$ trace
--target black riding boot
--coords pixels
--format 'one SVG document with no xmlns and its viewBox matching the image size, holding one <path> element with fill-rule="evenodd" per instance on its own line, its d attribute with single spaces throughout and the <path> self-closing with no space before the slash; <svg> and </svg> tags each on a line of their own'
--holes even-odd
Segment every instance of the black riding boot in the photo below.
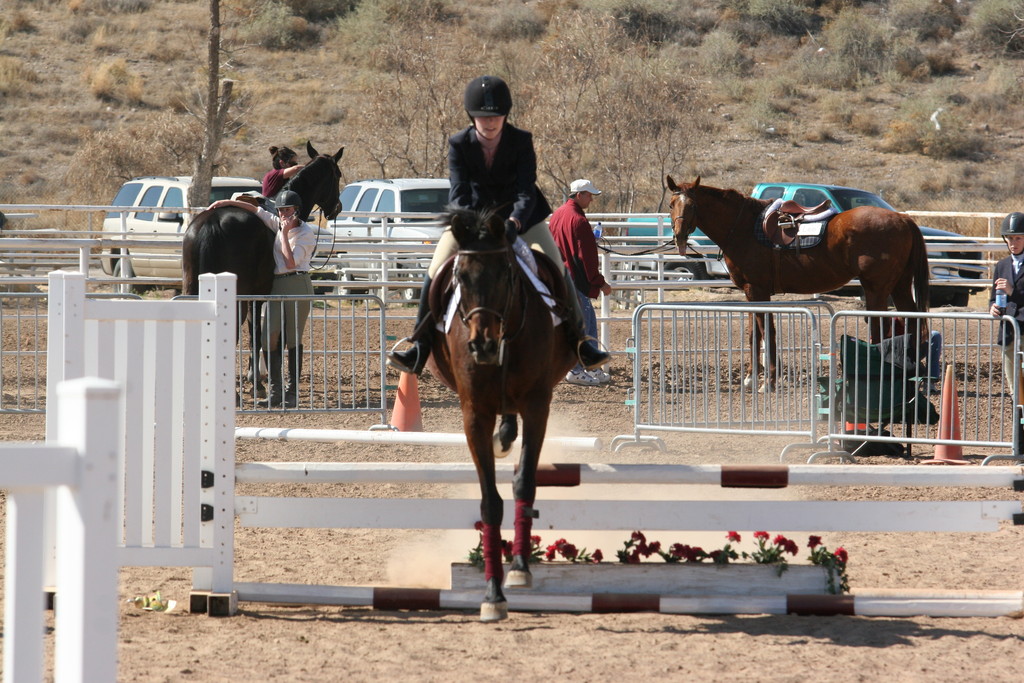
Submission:
<svg viewBox="0 0 1024 683">
<path fill-rule="evenodd" d="M 295 408 L 297 405 L 297 393 L 301 375 L 303 360 L 303 347 L 288 347 L 288 368 L 289 372 L 287 385 L 285 389 L 284 398 L 284 406 L 287 408 Z"/>
<path fill-rule="evenodd" d="M 580 364 L 588 370 L 601 366 L 609 362 L 610 354 L 601 350 L 597 345 L 595 340 L 586 336 L 584 323 L 578 301 L 576 297 L 576 290 L 571 278 L 567 272 L 566 279 L 567 297 L 573 297 L 566 302 L 565 307 L 570 318 L 563 323 L 566 327 L 566 332 L 569 343 L 574 348 Z"/>
<path fill-rule="evenodd" d="M 268 395 L 266 401 L 266 405 L 270 407 L 280 407 L 282 403 L 284 390 L 282 372 L 283 355 L 280 347 L 269 352 L 268 369 L 269 380 Z"/>
<path fill-rule="evenodd" d="M 432 317 L 430 312 L 429 297 L 431 278 L 426 276 L 422 285 L 418 313 L 413 334 L 408 338 L 412 343 L 412 347 L 403 351 L 389 351 L 387 355 L 387 364 L 402 372 L 420 374 L 424 368 L 432 348 L 434 330 Z"/>
</svg>

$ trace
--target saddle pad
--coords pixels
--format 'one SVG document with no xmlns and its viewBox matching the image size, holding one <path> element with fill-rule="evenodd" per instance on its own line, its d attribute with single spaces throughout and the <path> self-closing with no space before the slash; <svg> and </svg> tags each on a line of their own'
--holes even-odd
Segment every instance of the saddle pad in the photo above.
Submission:
<svg viewBox="0 0 1024 683">
<path fill-rule="evenodd" d="M 761 244 L 776 249 L 782 250 L 811 248 L 818 245 L 821 241 L 827 221 L 823 222 L 803 223 L 798 227 L 798 233 L 796 239 L 789 245 L 784 247 L 770 241 L 768 237 L 764 234 L 763 224 L 759 222 L 755 228 L 755 239 Z"/>
</svg>

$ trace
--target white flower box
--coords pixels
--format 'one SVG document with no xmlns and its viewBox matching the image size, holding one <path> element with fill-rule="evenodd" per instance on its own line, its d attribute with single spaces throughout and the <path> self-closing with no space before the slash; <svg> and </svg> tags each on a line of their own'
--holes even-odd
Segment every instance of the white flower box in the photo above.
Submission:
<svg viewBox="0 0 1024 683">
<path fill-rule="evenodd" d="M 587 564 L 563 562 L 530 564 L 533 584 L 529 591 L 548 594 L 580 594 L 605 593 L 649 594 L 667 596 L 754 596 L 802 594 L 828 594 L 828 573 L 823 566 L 790 564 L 780 577 L 777 565 L 739 564 L 720 565 L 701 563 L 658 563 L 648 562 L 636 564 L 610 563 Z M 468 563 L 452 563 L 451 588 L 455 590 L 482 590 L 484 586 L 483 571 Z"/>
</svg>

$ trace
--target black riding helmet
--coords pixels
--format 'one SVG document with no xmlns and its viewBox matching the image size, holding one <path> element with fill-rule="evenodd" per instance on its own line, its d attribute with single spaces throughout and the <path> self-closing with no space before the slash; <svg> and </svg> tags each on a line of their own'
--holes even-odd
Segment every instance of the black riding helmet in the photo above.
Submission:
<svg viewBox="0 0 1024 683">
<path fill-rule="evenodd" d="M 294 207 L 297 215 L 303 216 L 303 207 L 301 198 L 296 192 L 286 189 L 279 192 L 274 201 L 275 205 L 278 209 L 285 207 Z"/>
<path fill-rule="evenodd" d="M 1020 212 L 1012 212 L 1003 219 L 1000 232 L 1001 236 L 1018 235 L 1024 234 L 1024 213 Z"/>
<path fill-rule="evenodd" d="M 484 75 L 475 79 L 467 85 L 464 95 L 464 107 L 469 117 L 507 116 L 512 108 L 512 99 L 510 89 L 502 78 Z"/>
</svg>

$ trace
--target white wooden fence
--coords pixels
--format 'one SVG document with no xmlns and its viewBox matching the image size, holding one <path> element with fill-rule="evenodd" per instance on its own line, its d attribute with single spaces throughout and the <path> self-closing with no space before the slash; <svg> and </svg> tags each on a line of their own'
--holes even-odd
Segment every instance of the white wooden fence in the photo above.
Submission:
<svg viewBox="0 0 1024 683">
<path fill-rule="evenodd" d="M 233 529 L 235 382 L 235 275 L 200 275 L 200 299 L 192 301 L 138 300 L 98 300 L 85 298 L 85 277 L 79 273 L 54 272 L 49 277 L 47 395 L 59 381 L 90 375 L 116 380 L 126 387 L 122 412 L 124 429 L 118 445 L 118 518 L 124 521 L 120 528 L 118 561 L 121 566 L 193 567 L 194 599 L 203 600 L 209 594 L 230 593 L 233 550 Z M 63 419 L 61 411 L 48 401 L 46 420 L 47 438 L 55 436 Z M 56 573 L 52 555 L 46 577 Z"/>
<path fill-rule="evenodd" d="M 54 584 L 61 597 L 55 606 L 54 680 L 58 682 L 114 682 L 117 677 L 117 629 L 118 621 L 116 531 L 119 520 L 114 511 L 118 437 L 122 427 L 119 406 L 123 401 L 121 388 L 113 382 L 91 378 L 61 383 L 56 389 L 57 400 L 50 403 L 62 418 L 45 444 L 0 444 L 0 486 L 7 492 L 7 516 L 3 643 L 3 675 L 6 683 L 44 680 L 44 566 L 47 553 L 44 544 L 45 497 L 51 495 L 55 503 L 56 558 L 58 567 Z"/>
</svg>

